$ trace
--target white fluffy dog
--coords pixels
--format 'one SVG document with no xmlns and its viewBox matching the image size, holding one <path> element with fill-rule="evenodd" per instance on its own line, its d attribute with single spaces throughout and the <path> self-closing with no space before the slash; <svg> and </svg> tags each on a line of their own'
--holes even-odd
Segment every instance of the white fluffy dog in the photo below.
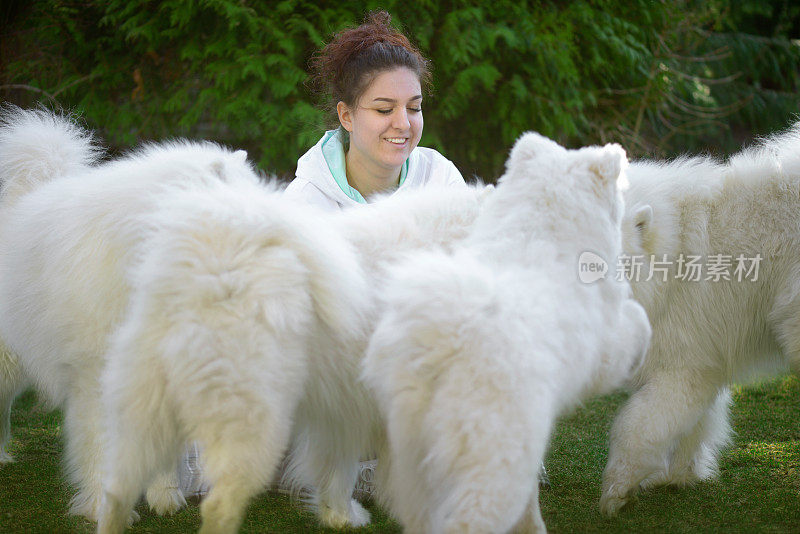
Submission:
<svg viewBox="0 0 800 534">
<path fill-rule="evenodd" d="M 453 253 L 417 253 L 391 270 L 395 274 L 385 293 L 385 312 L 371 341 L 364 365 L 364 375 L 380 402 L 387 425 L 390 455 L 382 456 L 378 465 L 388 504 L 409 532 L 490 533 L 514 531 L 545 532 L 539 509 L 537 475 L 556 417 L 586 396 L 619 387 L 639 365 L 651 334 L 644 309 L 629 297 L 629 286 L 610 277 L 584 285 L 578 278 L 579 255 L 589 250 L 612 262 L 620 251 L 620 221 L 624 207 L 616 182 L 627 162 L 623 150 L 615 145 L 568 150 L 532 132 L 517 141 L 496 191 L 487 199 L 468 239 Z"/>
<path fill-rule="evenodd" d="M 345 272 L 332 266 L 322 272 L 301 267 L 310 260 L 282 235 L 291 234 L 301 211 L 275 223 L 268 251 L 241 250 L 240 240 L 255 239 L 259 228 L 245 227 L 234 233 L 233 222 L 204 213 L 194 219 L 189 215 L 202 200 L 189 196 L 171 200 L 158 225 L 171 230 L 147 242 L 152 250 L 136 274 L 129 315 L 115 337 L 110 353 L 107 380 L 115 392 L 108 402 L 113 413 L 112 452 L 107 466 L 109 505 L 100 522 L 101 532 L 118 532 L 141 485 L 131 485 L 149 460 L 142 451 L 172 443 L 173 456 L 162 457 L 161 464 L 173 457 L 181 437 L 194 439 L 202 445 L 204 472 L 212 488 L 202 505 L 204 532 L 235 532 L 247 497 L 264 485 L 274 465 L 294 414 L 293 438 L 287 477 L 298 486 L 311 486 L 320 521 L 329 526 L 364 525 L 370 516 L 352 497 L 360 460 L 381 449 L 384 432 L 373 397 L 359 379 L 362 358 L 378 311 L 375 295 L 387 263 L 412 249 L 445 247 L 463 237 L 476 217 L 483 192 L 479 187 L 459 190 L 430 189 L 398 195 L 327 220 L 328 230 L 306 235 L 319 247 L 313 252 L 325 259 L 327 250 L 356 262 Z M 166 390 L 185 398 L 178 420 L 199 432 L 175 434 L 173 416 L 164 412 L 163 403 L 137 401 L 137 393 L 164 373 L 164 366 L 175 367 L 167 372 Z M 315 278 L 326 278 L 326 291 L 338 291 L 339 312 L 316 321 L 308 318 L 309 298 L 321 291 L 313 285 Z M 205 270 L 209 263 L 222 272 L 224 287 L 209 286 L 210 275 L 194 273 L 196 263 Z M 245 201 L 230 199 L 231 206 L 241 202 L 239 219 L 248 213 Z M 238 267 L 228 262 L 216 267 L 222 257 L 243 263 Z M 344 241 L 355 246 L 355 257 Z M 148 443 L 143 434 L 159 442 Z M 227 472 L 220 476 L 220 462 Z"/>
<path fill-rule="evenodd" d="M 86 135 L 65 120 L 25 111 L 8 119 L 4 161 L 19 160 L 5 176 L 7 197 L 1 211 L 6 223 L 0 238 L 0 272 L 7 274 L 0 283 L 0 332 L 20 355 L 25 372 L 50 399 L 64 406 L 69 466 L 80 489 L 72 511 L 95 516 L 101 478 L 106 492 L 99 530 L 109 532 L 122 530 L 134 501 L 155 473 L 170 471 L 186 438 L 202 443 L 205 473 L 213 488 L 202 504 L 204 531 L 236 531 L 248 497 L 265 484 L 284 449 L 293 416 L 295 422 L 289 479 L 313 486 L 321 520 L 329 526 L 365 524 L 370 517 L 351 497 L 359 459 L 380 449 L 384 434 L 375 402 L 359 379 L 362 356 L 378 312 L 375 296 L 386 263 L 412 249 L 443 247 L 463 237 L 477 214 L 484 189 L 445 190 L 433 188 L 402 195 L 323 221 L 305 207 L 291 205 L 260 186 L 241 152 L 233 154 L 209 144 L 178 144 L 150 148 L 117 162 L 94 167 Z M 148 499 L 166 491 L 164 482 L 148 492 Z M 73 166 L 69 150 L 88 161 Z M 100 434 L 104 406 L 107 448 Z M 105 464 L 98 464 L 106 447 Z"/>
<path fill-rule="evenodd" d="M 52 404 L 63 407 L 68 474 L 78 488 L 70 511 L 96 518 L 104 486 L 106 507 L 101 530 L 123 529 L 134 503 L 149 482 L 148 501 L 158 511 L 170 511 L 184 502 L 173 476 L 184 441 L 191 438 L 204 444 L 206 474 L 215 486 L 202 505 L 204 531 L 236 531 L 248 497 L 268 482 L 289 441 L 293 409 L 307 376 L 307 339 L 320 322 L 343 338 L 359 335 L 365 290 L 359 264 L 348 243 L 310 210 L 287 204 L 279 193 L 262 185 L 242 152 L 234 153 L 212 144 L 179 142 L 148 147 L 120 160 L 98 165 L 90 136 L 65 119 L 42 112 L 9 111 L 0 132 L 0 161 L 3 181 L 0 234 L 0 335 L 18 356 L 22 372 Z"/>
<path fill-rule="evenodd" d="M 800 372 L 800 123 L 790 131 L 734 156 L 724 165 L 704 158 L 684 159 L 669 163 L 641 163 L 632 165 L 623 230 L 625 250 L 631 257 L 628 272 L 636 299 L 646 308 L 653 326 L 652 343 L 643 366 L 635 380 L 635 391 L 619 414 L 612 429 L 609 458 L 604 475 L 601 509 L 607 514 L 615 514 L 638 488 L 661 484 L 683 485 L 715 475 L 719 451 L 729 440 L 728 408 L 730 401 L 728 385 L 762 369 L 788 364 L 796 372 Z M 641 263 L 638 274 L 633 267 L 637 257 Z"/>
<path fill-rule="evenodd" d="M 332 526 L 363 525 L 369 521 L 369 514 L 351 497 L 358 473 L 358 460 L 378 456 L 380 465 L 385 441 L 385 431 L 374 397 L 360 379 L 363 358 L 369 338 L 381 312 L 377 295 L 386 282 L 386 268 L 410 252 L 421 250 L 448 250 L 466 236 L 486 198 L 491 198 L 491 189 L 478 186 L 460 189 L 431 187 L 392 195 L 372 204 L 337 214 L 330 223 L 355 247 L 368 283 L 370 300 L 367 327 L 360 339 L 344 339 L 338 331 L 321 329 L 311 343 L 312 363 L 305 394 L 296 413 L 295 434 L 286 476 L 296 487 L 310 486 L 316 489 L 312 499 L 324 524 Z"/>
</svg>

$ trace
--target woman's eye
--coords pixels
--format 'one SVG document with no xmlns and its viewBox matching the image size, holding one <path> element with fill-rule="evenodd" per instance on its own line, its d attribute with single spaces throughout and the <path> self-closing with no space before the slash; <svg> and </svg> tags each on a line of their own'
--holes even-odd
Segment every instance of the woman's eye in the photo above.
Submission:
<svg viewBox="0 0 800 534">
<path fill-rule="evenodd" d="M 408 111 L 416 113 L 420 112 L 423 110 L 420 108 L 408 108 L 407 107 Z"/>
<path fill-rule="evenodd" d="M 381 114 L 387 115 L 391 113 L 393 111 L 390 109 L 377 109 L 376 111 Z"/>
</svg>

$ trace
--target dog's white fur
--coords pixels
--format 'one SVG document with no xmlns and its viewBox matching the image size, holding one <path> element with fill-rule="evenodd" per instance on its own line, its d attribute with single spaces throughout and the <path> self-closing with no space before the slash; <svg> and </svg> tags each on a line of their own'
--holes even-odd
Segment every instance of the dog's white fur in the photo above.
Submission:
<svg viewBox="0 0 800 534">
<path fill-rule="evenodd" d="M 295 434 L 286 477 L 295 487 L 310 486 L 316 489 L 312 499 L 324 524 L 332 526 L 363 525 L 369 521 L 369 515 L 351 496 L 358 472 L 358 460 L 378 455 L 380 464 L 383 460 L 385 432 L 374 398 L 360 379 L 362 361 L 369 337 L 381 313 L 377 295 L 385 283 L 387 267 L 411 251 L 426 250 L 446 250 L 466 236 L 485 198 L 491 197 L 491 189 L 480 185 L 461 189 L 433 187 L 397 193 L 372 204 L 337 214 L 331 223 L 356 249 L 370 289 L 368 319 L 365 335 L 359 339 L 343 339 L 339 332 L 323 329 L 314 337 L 311 350 L 313 360 L 306 392 L 296 413 Z"/>
<path fill-rule="evenodd" d="M 669 163 L 635 163 L 629 171 L 630 187 L 626 194 L 627 211 L 622 225 L 626 254 L 645 256 L 642 277 L 648 275 L 650 255 L 676 263 L 680 255 L 706 257 L 719 254 L 751 258 L 761 255 L 758 279 L 683 281 L 676 278 L 676 264 L 671 265 L 666 282 L 658 272 L 650 281 L 632 279 L 633 293 L 647 311 L 653 326 L 653 340 L 644 364 L 635 381 L 635 391 L 617 417 L 612 430 L 608 465 L 605 470 L 600 509 L 613 516 L 638 488 L 661 484 L 685 485 L 715 475 L 719 451 L 730 441 L 728 410 L 730 399 L 729 384 L 787 363 L 796 372 L 800 371 L 800 123 L 789 131 L 735 155 L 724 165 L 705 158 L 682 159 Z"/>
<path fill-rule="evenodd" d="M 181 436 L 202 443 L 204 471 L 212 488 L 202 505 L 204 532 L 234 532 L 243 510 L 235 506 L 267 482 L 248 473 L 270 474 L 281 448 L 271 443 L 283 444 L 294 414 L 292 447 L 286 477 L 297 486 L 311 486 L 320 521 L 329 526 L 362 526 L 369 521 L 369 513 L 351 497 L 357 474 L 358 460 L 381 449 L 384 433 L 373 398 L 359 379 L 361 360 L 378 311 L 375 294 L 386 264 L 404 252 L 420 248 L 444 247 L 464 236 L 477 214 L 482 188 L 457 191 L 433 188 L 394 196 L 375 204 L 325 220 L 329 230 L 305 234 L 317 255 L 351 256 L 349 244 L 357 251 L 346 273 L 329 267 L 322 273 L 314 269 L 309 283 L 301 283 L 308 269 L 295 259 L 295 246 L 283 235 L 292 235 L 295 215 L 279 212 L 286 222 L 272 222 L 275 238 L 268 256 L 227 246 L 234 234 L 230 221 L 209 220 L 209 212 L 192 219 L 189 212 L 203 201 L 189 197 L 180 203 L 188 212 L 179 211 L 173 198 L 159 226 L 167 228 L 177 224 L 182 230 L 163 233 L 165 240 L 181 236 L 178 247 L 160 239 L 148 241 L 155 259 L 138 269 L 131 309 L 112 346 L 107 384 L 121 392 L 109 401 L 117 427 L 110 433 L 119 443 L 106 468 L 117 477 L 106 485 L 112 497 L 107 520 L 101 519 L 101 532 L 118 531 L 134 494 L 125 495 L 125 487 L 136 474 L 136 449 L 142 447 L 142 432 L 177 446 Z M 169 350 L 169 361 L 181 365 L 162 388 L 176 388 L 186 400 L 178 418 L 191 428 L 205 426 L 202 434 L 170 435 L 171 418 L 163 418 L 156 428 L 141 428 L 159 420 L 160 405 L 137 402 L 137 393 L 156 378 L 147 374 L 164 356 L 144 360 L 141 355 Z M 219 284 L 208 289 L 209 276 L 194 276 L 186 261 L 205 263 L 216 256 L 229 263 L 243 255 L 248 267 L 237 274 L 236 285 L 259 287 L 261 292 L 227 299 L 222 315 L 204 294 L 226 294 Z M 311 321 L 302 312 L 304 299 L 317 295 L 313 277 L 335 277 L 340 303 L 349 302 L 334 316 Z M 269 309 L 268 318 L 287 315 L 295 305 L 297 319 L 263 323 L 244 319 L 257 306 Z M 231 356 L 247 347 L 264 352 L 258 359 Z M 207 243 L 203 248 L 185 246 L 181 232 Z M 223 461 L 230 472 L 222 476 L 211 465 Z M 240 239 L 257 234 L 258 228 L 243 228 Z M 241 391 L 241 399 L 229 397 L 232 392 Z M 298 209 L 285 202 L 287 211 Z M 236 271 L 228 266 L 225 277 Z M 214 390 L 225 387 L 225 395 Z"/>
<path fill-rule="evenodd" d="M 417 253 L 392 269 L 393 277 L 385 293 L 385 311 L 370 344 L 364 364 L 364 376 L 379 400 L 388 430 L 389 453 L 377 464 L 387 503 L 409 532 L 483 533 L 516 531 L 545 532 L 539 509 L 537 475 L 556 416 L 586 397 L 618 387 L 639 366 L 651 333 L 642 307 L 630 298 L 628 285 L 609 278 L 585 285 L 578 280 L 578 258 L 583 251 L 592 251 L 612 262 L 619 252 L 623 201 L 615 183 L 627 162 L 620 146 L 590 147 L 571 152 L 532 132 L 517 141 L 496 191 L 487 199 L 468 239 L 453 253 Z"/>
<path fill-rule="evenodd" d="M 68 121 L 45 114 L 21 112 L 7 121 L 8 138 L 18 139 L 29 119 L 40 138 L 52 136 L 51 150 L 29 154 L 12 145 L 7 152 L 20 160 L 19 170 L 4 175 L 9 200 L 1 207 L 5 223 L 0 239 L 2 280 L 0 332 L 20 356 L 25 373 L 51 401 L 64 406 L 68 465 L 79 488 L 72 511 L 95 517 L 101 478 L 106 492 L 99 530 L 109 533 L 123 528 L 134 501 L 156 472 L 169 472 L 186 438 L 202 443 L 205 473 L 213 488 L 202 505 L 204 531 L 236 531 L 248 497 L 266 483 L 287 442 L 293 415 L 296 422 L 288 477 L 299 485 L 312 484 L 321 520 L 331 526 L 367 523 L 369 515 L 351 496 L 358 460 L 380 448 L 384 435 L 373 399 L 359 380 L 361 358 L 378 311 L 374 293 L 387 262 L 412 249 L 445 246 L 463 237 L 477 214 L 483 187 L 460 190 L 429 189 L 392 196 L 381 202 L 323 221 L 308 208 L 290 204 L 259 185 L 243 153 L 233 154 L 212 144 L 175 143 L 151 147 L 118 161 L 97 166 L 87 154 L 93 149 L 85 134 Z M 156 484 L 147 497 L 174 499 L 166 484 Z"/>
<path fill-rule="evenodd" d="M 91 138 L 68 120 L 44 112 L 10 111 L 2 130 L 3 196 L 0 241 L 0 334 L 17 356 L 24 374 L 47 400 L 64 409 L 67 471 L 78 489 L 70 510 L 94 519 L 98 514 L 103 484 L 106 491 L 105 531 L 123 528 L 134 503 L 149 482 L 148 501 L 158 511 L 171 511 L 183 503 L 174 474 L 183 441 L 194 438 L 204 444 L 207 475 L 215 486 L 202 505 L 204 529 L 235 531 L 248 497 L 268 482 L 288 443 L 293 408 L 306 377 L 306 341 L 319 321 L 345 338 L 361 333 L 364 287 L 359 265 L 348 244 L 311 210 L 287 204 L 278 191 L 261 183 L 242 151 L 235 153 L 209 143 L 176 142 L 150 146 L 111 163 L 97 164 Z"/>
<path fill-rule="evenodd" d="M 316 371 L 317 363 L 311 356 L 311 341 L 320 330 L 335 331 L 342 340 L 361 339 L 367 289 L 356 258 L 344 239 L 313 214 L 263 190 L 262 186 L 208 187 L 164 199 L 163 210 L 149 218 L 160 230 L 146 242 L 149 250 L 132 277 L 133 293 L 125 321 L 113 338 L 104 385 L 110 412 L 110 453 L 104 470 L 109 474 L 105 484 L 107 503 L 99 523 L 99 532 L 118 532 L 143 483 L 175 458 L 187 438 L 202 444 L 204 474 L 212 487 L 202 503 L 203 532 L 236 532 L 249 498 L 268 484 L 289 443 L 293 415 Z"/>
<path fill-rule="evenodd" d="M 53 176 L 79 172 L 95 163 L 101 152 L 93 142 L 91 135 L 73 124 L 41 111 L 22 112 L 9 106 L 3 108 L 0 119 L 0 205 L 5 206 L 12 204 L 42 181 L 48 180 Z M 0 434 L 0 463 L 14 461 L 5 449 L 11 436 L 10 423 L 10 412 L 14 398 L 27 384 L 16 356 L 0 343 Z M 4 210 L 0 209 L 0 229 L 5 226 Z"/>
</svg>

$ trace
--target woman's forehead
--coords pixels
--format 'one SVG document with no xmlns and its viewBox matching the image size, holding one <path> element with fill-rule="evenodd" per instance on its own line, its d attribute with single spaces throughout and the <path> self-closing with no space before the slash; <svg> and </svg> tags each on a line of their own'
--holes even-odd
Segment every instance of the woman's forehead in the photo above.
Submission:
<svg viewBox="0 0 800 534">
<path fill-rule="evenodd" d="M 365 103 L 395 102 L 399 101 L 406 102 L 412 100 L 418 100 L 422 98 L 421 84 L 415 72 L 407 68 L 399 68 L 385 71 L 376 75 L 362 96 L 361 100 Z"/>
</svg>

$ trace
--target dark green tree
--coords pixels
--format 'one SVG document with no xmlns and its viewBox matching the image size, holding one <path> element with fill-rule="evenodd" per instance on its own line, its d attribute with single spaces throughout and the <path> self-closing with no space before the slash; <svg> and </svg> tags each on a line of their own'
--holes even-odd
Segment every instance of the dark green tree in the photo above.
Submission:
<svg viewBox="0 0 800 534">
<path fill-rule="evenodd" d="M 423 2 L 328 1 L 166 0 L 42 0 L 32 3 L 10 0 L 0 12 L 0 98 L 29 107 L 37 102 L 77 110 L 113 149 L 125 149 L 140 141 L 179 136 L 206 138 L 247 150 L 263 169 L 290 178 L 297 158 L 320 137 L 327 115 L 306 85 L 308 59 L 336 30 L 360 22 L 367 10 L 384 9 L 434 63 L 434 92 L 424 103 L 426 123 L 422 144 L 442 150 L 467 176 L 476 174 L 490 180 L 498 176 L 511 143 L 525 130 L 536 130 L 571 146 L 612 141 L 621 142 L 632 156 L 661 157 L 696 151 L 723 153 L 736 149 L 746 139 L 785 127 L 792 121 L 800 103 L 800 8 L 789 0 L 634 1 L 578 0 L 569 3 L 519 0 Z"/>
</svg>

